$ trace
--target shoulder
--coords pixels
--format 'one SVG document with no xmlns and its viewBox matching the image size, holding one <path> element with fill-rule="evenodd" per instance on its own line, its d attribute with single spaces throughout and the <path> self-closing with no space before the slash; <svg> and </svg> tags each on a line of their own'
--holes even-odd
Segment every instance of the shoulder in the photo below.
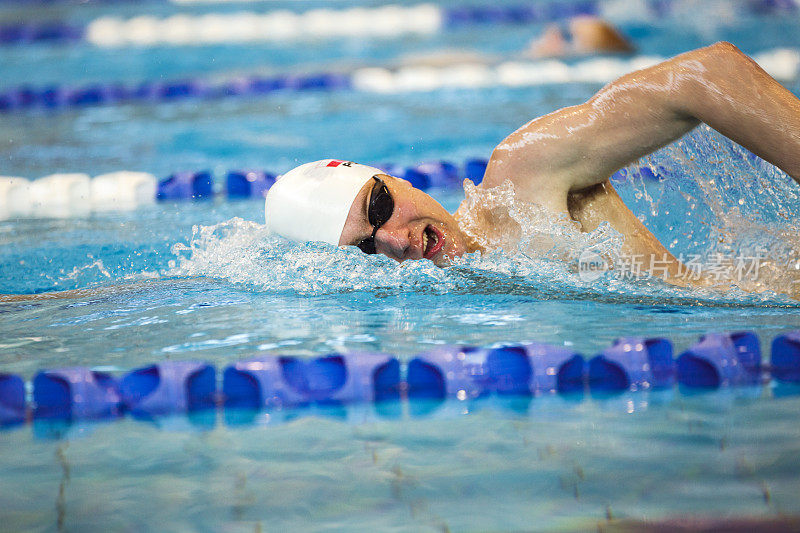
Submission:
<svg viewBox="0 0 800 533">
<path fill-rule="evenodd" d="M 495 149 L 489 162 L 480 188 L 488 189 L 502 186 L 507 182 L 512 183 L 516 198 L 523 201 L 540 205 L 556 212 L 567 212 L 567 200 L 568 188 L 565 184 L 565 180 L 545 171 L 537 163 L 528 160 L 533 152 L 529 152 L 522 156 L 515 154 L 513 146 L 505 146 L 501 144 Z"/>
</svg>

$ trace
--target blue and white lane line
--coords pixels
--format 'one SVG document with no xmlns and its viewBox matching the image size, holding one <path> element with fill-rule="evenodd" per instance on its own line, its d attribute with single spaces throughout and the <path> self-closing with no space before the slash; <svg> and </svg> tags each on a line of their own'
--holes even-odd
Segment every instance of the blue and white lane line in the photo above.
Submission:
<svg viewBox="0 0 800 533">
<path fill-rule="evenodd" d="M 621 9 L 619 0 L 574 0 L 565 2 L 527 3 L 507 6 L 481 5 L 446 7 L 425 3 L 410 6 L 390 5 L 369 8 L 315 9 L 304 12 L 276 10 L 261 13 L 246 11 L 234 13 L 178 14 L 167 17 L 158 17 L 145 14 L 129 18 L 106 16 L 95 19 L 84 25 L 58 21 L 43 23 L 6 24 L 0 27 L 0 44 L 22 44 L 34 42 L 85 42 L 100 47 L 194 45 L 305 41 L 354 38 L 384 39 L 410 35 L 429 35 L 468 25 L 499 25 L 540 23 L 561 20 L 578 15 L 587 14 L 613 18 L 622 11 L 629 13 L 637 10 L 642 20 L 656 20 L 684 10 L 687 2 L 679 0 L 640 0 L 631 4 L 627 1 Z M 798 0 L 752 0 L 745 3 L 731 3 L 731 8 L 753 14 L 792 14 L 798 11 Z"/>
<path fill-rule="evenodd" d="M 260 96 L 280 92 L 353 90 L 382 94 L 420 92 L 447 89 L 474 89 L 494 87 L 525 87 L 572 83 L 605 84 L 627 73 L 654 65 L 665 59 L 657 56 L 636 56 L 631 58 L 597 57 L 574 62 L 566 62 L 554 59 L 534 61 L 507 61 L 499 63 L 459 62 L 444 66 L 407 65 L 397 68 L 375 67 L 358 68 L 350 72 L 332 72 L 302 75 L 256 76 L 242 77 L 221 82 L 198 78 L 167 81 L 146 81 L 138 84 L 94 83 L 80 86 L 52 85 L 37 87 L 26 85 L 0 92 L 0 113 L 23 112 L 37 109 L 52 110 L 127 103 L 155 103 L 194 98 L 207 99 Z M 771 75 L 781 81 L 794 80 L 800 70 L 800 50 L 780 48 L 754 54 L 753 58 Z"/>
<path fill-rule="evenodd" d="M 158 201 L 208 200 L 220 195 L 230 199 L 249 198 L 263 198 L 277 178 L 277 173 L 260 170 L 230 170 L 219 180 L 209 171 L 180 171 L 160 180 L 151 174 L 143 172 L 121 171 L 91 177 L 87 174 L 75 173 L 54 174 L 31 180 L 22 177 L 0 176 L 0 220 L 19 218 L 64 218 L 85 216 L 91 212 L 131 210 Z M 407 167 L 389 163 L 375 165 L 389 174 L 406 179 L 419 189 L 459 187 L 465 177 L 476 183 L 481 183 L 487 164 L 486 159 L 468 159 L 461 166 L 445 161 L 430 161 Z"/>
</svg>

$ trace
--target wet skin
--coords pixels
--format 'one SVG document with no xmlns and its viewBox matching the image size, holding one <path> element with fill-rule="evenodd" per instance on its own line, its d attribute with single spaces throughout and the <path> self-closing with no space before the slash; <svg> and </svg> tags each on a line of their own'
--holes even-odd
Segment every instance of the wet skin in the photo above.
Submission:
<svg viewBox="0 0 800 533">
<path fill-rule="evenodd" d="M 800 184 L 800 101 L 733 45 L 723 42 L 676 56 L 658 65 L 625 75 L 602 89 L 589 101 L 532 120 L 505 138 L 494 150 L 481 186 L 488 189 L 511 179 L 519 200 L 536 204 L 579 223 L 583 231 L 591 231 L 605 221 L 624 236 L 623 253 L 670 257 L 672 273 L 680 265 L 622 202 L 608 178 L 619 169 L 676 140 L 703 122 L 785 171 Z M 387 177 L 387 185 L 395 200 L 395 213 L 376 235 L 376 251 L 399 260 L 424 258 L 423 237 L 428 227 L 441 232 L 445 239 L 444 247 L 431 258 L 438 265 L 475 248 L 459 230 L 455 218 L 429 196 L 401 179 Z M 339 245 L 355 244 L 372 232 L 366 213 L 371 184 L 365 184 L 351 209 Z"/>
<path fill-rule="evenodd" d="M 407 260 L 429 259 L 439 266 L 444 266 L 457 256 L 477 250 L 460 230 L 455 218 L 434 199 L 422 191 L 413 187 L 408 181 L 387 175 L 379 175 L 386 185 L 394 201 L 394 209 L 390 218 L 375 233 L 376 251 L 401 262 Z M 371 235 L 374 228 L 368 221 L 368 209 L 370 196 L 375 180 L 370 180 L 365 183 L 351 206 L 340 240 L 339 245 L 357 245 L 359 241 Z"/>
</svg>

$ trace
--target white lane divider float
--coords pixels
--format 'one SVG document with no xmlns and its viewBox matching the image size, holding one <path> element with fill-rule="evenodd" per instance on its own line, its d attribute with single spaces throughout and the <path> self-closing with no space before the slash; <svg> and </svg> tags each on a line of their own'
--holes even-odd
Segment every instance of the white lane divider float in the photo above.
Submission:
<svg viewBox="0 0 800 533">
<path fill-rule="evenodd" d="M 90 192 L 92 208 L 97 211 L 114 210 L 124 210 L 133 209 L 141 205 L 150 204 L 155 202 L 157 183 L 155 176 L 144 172 L 118 171 L 97 176 L 91 180 Z"/>
<path fill-rule="evenodd" d="M 30 186 L 31 208 L 31 214 L 38 217 L 47 217 L 60 218 L 88 212 L 90 207 L 90 178 L 87 174 L 75 173 L 65 173 L 46 176 L 32 181 Z"/>
<path fill-rule="evenodd" d="M 61 218 L 84 215 L 91 211 L 126 210 L 154 202 L 157 183 L 156 177 L 148 173 L 121 171 L 98 176 L 93 179 L 86 174 L 75 173 L 61 174 L 54 174 L 33 180 L 18 177 L 0 176 L 0 220 L 23 217 L 52 218 Z"/>
<path fill-rule="evenodd" d="M 0 176 L 0 220 L 28 215 L 31 209 L 30 190 L 30 181 L 24 178 L 8 176 Z"/>
<path fill-rule="evenodd" d="M 401 35 L 418 34 L 431 34 L 440 31 L 443 25 L 443 11 L 438 7 L 429 3 L 408 7 L 392 5 L 375 8 L 356 8 L 340 10 L 316 9 L 300 14 L 285 10 L 274 11 L 262 14 L 249 12 L 190 15 L 181 14 L 163 18 L 146 15 L 125 19 L 114 17 L 102 17 L 91 22 L 86 29 L 86 41 L 100 47 L 175 45 L 199 45 L 225 43 L 264 42 L 276 42 L 350 37 L 393 38 Z"/>
<path fill-rule="evenodd" d="M 613 58 L 597 58 L 579 62 L 571 65 L 558 60 L 528 61 L 509 61 L 494 65 L 474 63 L 449 66 L 438 68 L 426 66 L 408 66 L 393 70 L 377 67 L 357 69 L 353 74 L 353 87 L 361 91 L 388 93 L 427 91 L 443 88 L 474 88 L 496 86 L 520 87 L 580 82 L 593 83 L 606 83 L 629 72 L 653 65 L 664 59 L 659 57 L 639 56 L 629 60 Z"/>
<path fill-rule="evenodd" d="M 366 92 L 387 93 L 421 92 L 442 89 L 475 89 L 504 86 L 513 88 L 572 83 L 605 84 L 623 75 L 659 63 L 664 57 L 642 55 L 628 58 L 616 57 L 597 57 L 567 62 L 553 59 L 533 61 L 515 60 L 494 63 L 474 58 L 464 62 L 462 57 L 450 64 L 437 66 L 421 63 L 392 67 L 361 67 L 348 72 L 333 72 L 309 75 L 280 75 L 267 78 L 256 76 L 214 81 L 202 78 L 167 81 L 160 80 L 129 86 L 120 83 L 94 84 L 81 87 L 56 87 L 33 88 L 21 86 L 0 94 L 0 113 L 24 112 L 37 108 L 54 109 L 135 102 L 171 101 L 188 98 L 217 98 L 261 96 L 277 91 L 327 91 L 353 89 Z M 796 79 L 800 70 L 800 50 L 780 48 L 754 54 L 753 58 L 772 76 L 783 82 Z"/>
<path fill-rule="evenodd" d="M 559 60 L 519 61 L 508 61 L 497 64 L 471 63 L 439 67 L 410 65 L 396 69 L 373 67 L 357 69 L 352 73 L 352 87 L 365 92 L 396 93 L 429 91 L 445 88 L 474 88 L 498 86 L 521 87 L 570 83 L 607 83 L 628 73 L 652 66 L 667 58 L 641 55 L 629 59 L 606 57 L 593 58 L 570 64 Z M 793 49 L 775 49 L 753 55 L 754 60 L 771 75 L 779 80 L 791 80 L 797 77 L 800 69 L 800 51 Z"/>
</svg>

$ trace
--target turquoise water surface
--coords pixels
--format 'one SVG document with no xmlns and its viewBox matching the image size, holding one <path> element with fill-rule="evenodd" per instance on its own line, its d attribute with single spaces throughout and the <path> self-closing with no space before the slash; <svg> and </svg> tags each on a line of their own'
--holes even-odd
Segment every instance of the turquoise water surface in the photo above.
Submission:
<svg viewBox="0 0 800 533">
<path fill-rule="evenodd" d="M 254 424 L 238 425 L 222 412 L 184 418 L 67 424 L 36 422 L 0 431 L 0 529 L 226 531 L 321 530 L 473 531 L 500 530 L 586 530 L 615 519 L 668 521 L 677 517 L 760 518 L 800 514 L 800 425 L 800 395 L 771 383 L 761 387 L 694 394 L 684 391 L 604 397 L 540 397 L 509 404 L 456 402 L 430 406 L 403 403 L 390 409 L 360 404 L 336 410 L 260 413 Z M 533 341 L 567 345 L 590 357 L 622 335 L 663 336 L 673 340 L 677 354 L 707 331 L 753 330 L 759 334 L 765 354 L 773 336 L 800 328 L 800 303 L 780 293 L 681 289 L 649 280 L 580 280 L 574 264 L 511 250 L 467 257 L 442 270 L 425 261 L 405 264 L 317 243 L 298 245 L 265 234 L 262 199 L 231 201 L 220 197 L 211 201 L 160 203 L 127 212 L 100 212 L 72 218 L 0 220 L 0 293 L 27 294 L 82 288 L 103 289 L 98 295 L 0 304 L 0 370 L 31 379 L 39 368 L 95 365 L 117 374 L 161 360 L 205 360 L 219 367 L 264 353 L 309 356 L 341 351 L 381 351 L 403 360 L 442 344 L 492 345 Z M 282 93 L 261 97 L 141 103 L 0 115 L 2 174 L 35 178 L 54 172 L 148 171 L 161 178 L 177 170 L 260 168 L 282 172 L 301 162 L 328 157 L 407 165 L 429 160 L 485 158 L 503 137 L 531 118 L 588 99 L 601 84 L 566 83 L 518 88 L 501 87 L 378 94 L 355 91 Z M 616 186 L 630 207 L 674 254 L 733 254 L 757 248 L 779 265 L 770 279 L 773 286 L 788 287 L 785 275 L 800 255 L 800 190 L 789 177 L 705 127 L 629 168 Z M 543 25 L 466 27 L 426 37 L 325 43 L 100 49 L 85 44 L 0 47 L 1 88 L 30 84 L 229 77 L 245 73 L 318 71 L 394 64 L 407 55 L 457 49 L 511 58 Z M 751 54 L 779 48 L 800 49 L 799 16 L 747 15 L 734 2 L 686 3 L 682 12 L 662 19 L 632 16 L 616 20 L 645 55 L 668 56 L 725 38 Z M 2 7 L 5 19 L 45 20 L 55 14 L 81 23 L 103 15 L 126 16 L 235 9 L 228 5 L 121 4 L 21 9 Z M 465 197 L 462 190 L 434 190 L 432 195 L 453 211 Z M 319 4 L 265 2 L 252 9 L 309 9 Z M 641 179 L 641 168 L 649 168 L 661 181 Z M 783 82 L 800 95 L 797 78 Z"/>
</svg>

